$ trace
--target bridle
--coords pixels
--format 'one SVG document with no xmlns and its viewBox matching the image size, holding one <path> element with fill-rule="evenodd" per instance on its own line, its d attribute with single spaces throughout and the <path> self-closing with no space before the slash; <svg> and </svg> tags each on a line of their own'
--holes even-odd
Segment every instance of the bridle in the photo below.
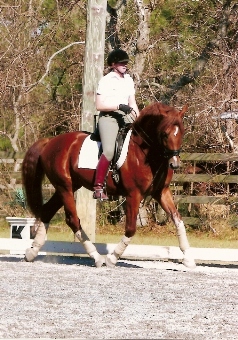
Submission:
<svg viewBox="0 0 238 340">
<path fill-rule="evenodd" d="M 136 134 L 140 136 L 140 137 L 146 145 L 147 144 L 150 148 L 153 144 L 153 143 L 152 139 L 149 136 L 143 129 L 141 126 L 140 129 L 142 133 L 144 136 L 140 135 L 142 134 L 138 132 L 134 126 L 132 126 L 132 131 L 133 129 L 136 133 Z M 179 156 L 180 154 L 181 149 L 173 150 L 169 149 L 165 147 L 164 146 L 164 151 L 159 155 L 162 156 L 166 159 L 167 159 L 171 158 L 175 156 Z"/>
</svg>

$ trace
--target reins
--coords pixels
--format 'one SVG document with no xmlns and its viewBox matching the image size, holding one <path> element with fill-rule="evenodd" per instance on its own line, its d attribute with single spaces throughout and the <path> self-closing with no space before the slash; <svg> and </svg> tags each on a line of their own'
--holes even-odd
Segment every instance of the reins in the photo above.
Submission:
<svg viewBox="0 0 238 340">
<path fill-rule="evenodd" d="M 145 193 L 144 198 L 142 204 L 142 206 L 144 206 L 146 199 L 148 196 L 148 194 L 150 190 L 154 184 L 155 181 L 160 170 L 162 166 L 162 165 L 161 163 L 155 174 L 153 177 L 152 181 L 150 185 L 147 189 Z M 155 192 L 156 190 L 159 186 L 161 179 L 160 179 L 157 184 L 154 188 Z M 152 198 L 152 196 L 149 201 L 150 202 Z"/>
<path fill-rule="evenodd" d="M 138 136 L 140 136 L 144 143 L 148 145 L 150 147 L 151 147 L 151 143 L 153 143 L 152 139 L 151 139 L 147 133 L 140 127 L 140 128 L 142 132 L 149 140 L 149 142 L 146 141 L 145 138 L 142 137 L 140 133 L 136 130 L 136 129 L 132 124 L 132 130 L 134 130 Z"/>
</svg>

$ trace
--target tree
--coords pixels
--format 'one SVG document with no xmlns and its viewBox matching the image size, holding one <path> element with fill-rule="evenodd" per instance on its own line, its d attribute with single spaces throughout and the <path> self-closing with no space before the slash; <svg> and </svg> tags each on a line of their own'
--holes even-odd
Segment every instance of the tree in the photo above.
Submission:
<svg viewBox="0 0 238 340">
<path fill-rule="evenodd" d="M 23 1 L 17 6 L 11 4 L 10 0 L 1 7 L 1 24 L 0 29 L 2 38 L 0 44 L 1 52 L 1 77 L 2 81 L 0 86 L 1 96 L 1 119 L 0 128 L 2 148 L 11 148 L 16 151 L 23 150 L 42 135 L 53 135 L 60 126 L 60 130 L 76 129 L 76 119 L 82 95 L 78 90 L 81 86 L 79 81 L 83 63 L 83 48 L 79 49 L 72 47 L 70 51 L 66 50 L 55 58 L 50 71 L 42 82 L 38 82 L 46 70 L 46 64 L 53 54 L 76 40 L 76 35 L 79 31 L 84 41 L 85 28 L 84 7 L 80 1 L 76 1 L 69 6 L 67 2 L 60 4 L 56 10 L 57 2 L 48 0 L 41 2 L 33 0 Z M 67 123 L 69 114 L 74 117 L 74 123 L 72 127 Z"/>
<path fill-rule="evenodd" d="M 83 103 L 82 107 L 80 129 L 86 131 L 93 132 L 94 128 L 94 118 L 97 113 L 95 102 L 97 85 L 99 80 L 103 76 L 104 58 L 105 34 L 106 12 L 106 0 L 88 0 L 87 29 L 85 55 L 83 85 Z M 82 226 L 91 241 L 95 242 L 96 203 L 96 202 L 92 197 L 92 193 L 85 188 L 81 188 L 77 193 L 77 203 L 76 201 L 78 216 L 80 216 Z M 82 201 L 85 204 L 81 204 Z"/>
<path fill-rule="evenodd" d="M 188 101 L 190 109 L 186 119 L 188 130 L 184 146 L 188 149 L 205 146 L 209 143 L 222 145 L 213 122 L 210 121 L 211 113 L 218 114 L 230 108 L 234 110 L 237 106 L 237 7 L 237 2 L 229 0 L 218 1 L 208 0 L 193 1 L 171 0 L 164 1 L 160 0 L 149 1 L 143 0 L 109 0 L 108 5 L 108 20 L 106 32 L 106 44 L 105 53 L 116 47 L 125 48 L 129 53 L 132 60 L 130 70 L 137 84 L 137 101 L 140 108 L 155 100 L 162 100 L 179 107 Z M 80 121 L 80 108 L 82 100 L 82 83 L 84 52 L 84 45 L 71 45 L 69 49 L 61 50 L 76 41 L 84 42 L 86 32 L 86 2 L 76 0 L 72 2 L 49 0 L 39 1 L 22 1 L 17 7 L 9 0 L 1 8 L 1 40 L 0 44 L 1 54 L 0 69 L 2 81 L 0 85 L 1 96 L 0 149 L 24 150 L 35 140 L 42 136 L 49 136 L 77 129 Z M 49 71 L 42 82 L 38 81 L 45 75 L 47 63 L 54 54 Z M 207 131 L 206 136 L 202 135 L 200 131 Z M 200 128 L 201 120 L 205 126 Z"/>
</svg>

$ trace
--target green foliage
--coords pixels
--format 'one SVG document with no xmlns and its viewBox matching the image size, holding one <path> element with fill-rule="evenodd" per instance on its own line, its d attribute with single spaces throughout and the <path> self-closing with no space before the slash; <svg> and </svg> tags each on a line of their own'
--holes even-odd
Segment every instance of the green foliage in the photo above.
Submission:
<svg viewBox="0 0 238 340">
<path fill-rule="evenodd" d="M 26 209 L 26 199 L 23 189 L 17 189 L 15 193 L 15 202 L 21 206 L 22 208 Z"/>
<path fill-rule="evenodd" d="M 163 9 L 159 8 L 160 9 L 157 9 L 152 12 L 150 21 L 151 25 L 151 34 L 159 33 L 168 27 L 174 17 L 174 11 L 171 10 L 173 9 L 167 8 Z"/>
<path fill-rule="evenodd" d="M 0 136 L 0 149 L 1 151 L 5 151 L 11 149 L 11 144 L 8 138 L 4 136 Z"/>
<path fill-rule="evenodd" d="M 57 2 L 54 0 L 45 0 L 42 2 L 41 11 L 42 15 L 45 17 L 46 21 L 51 21 L 53 19 L 57 19 Z"/>
<path fill-rule="evenodd" d="M 10 191 L 6 189 L 7 190 L 1 190 L 1 195 L 0 199 L 1 207 L 1 215 L 10 216 L 31 217 L 31 213 L 28 211 L 26 203 L 26 199 L 24 193 L 22 189 L 18 189 L 14 192 L 10 192 Z"/>
<path fill-rule="evenodd" d="M 117 3 L 117 0 L 109 0 L 107 1 L 108 3 L 111 7 L 115 7 Z"/>
<path fill-rule="evenodd" d="M 135 9 L 135 5 L 133 0 L 128 0 L 126 4 L 125 8 L 122 14 L 121 21 L 123 24 L 120 25 L 120 29 L 118 33 L 118 36 L 121 44 L 121 48 L 122 48 L 128 51 L 130 55 L 134 55 L 135 44 L 138 34 L 138 16 L 134 14 Z M 111 34 L 111 32 L 108 33 Z"/>
<path fill-rule="evenodd" d="M 154 61 L 161 70 L 171 70 L 169 79 L 166 71 L 165 84 L 173 81 L 172 72 L 176 75 L 183 73 L 185 68 L 188 70 L 191 69 L 196 61 L 196 57 L 201 50 L 206 45 L 207 41 L 213 38 L 214 31 L 217 21 L 214 3 L 213 1 L 195 1 L 170 0 L 162 2 L 151 14 L 150 23 L 150 32 L 151 40 L 158 41 L 156 50 L 157 52 L 154 56 Z"/>
</svg>

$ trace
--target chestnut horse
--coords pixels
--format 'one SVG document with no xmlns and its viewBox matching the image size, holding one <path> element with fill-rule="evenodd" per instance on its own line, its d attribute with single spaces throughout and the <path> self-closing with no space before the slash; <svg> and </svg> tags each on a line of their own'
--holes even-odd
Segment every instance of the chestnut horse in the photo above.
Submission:
<svg viewBox="0 0 238 340">
<path fill-rule="evenodd" d="M 184 133 L 182 118 L 188 107 L 185 107 L 180 111 L 161 103 L 154 103 L 144 108 L 131 126 L 132 131 L 129 143 L 127 157 L 119 170 L 120 180 L 119 184 L 115 184 L 110 171 L 107 180 L 107 194 L 112 195 L 120 195 L 126 197 L 126 218 L 125 233 L 121 240 L 115 248 L 114 252 L 104 257 L 98 253 L 96 247 L 88 238 L 82 228 L 77 214 L 74 196 L 74 192 L 83 186 L 89 190 L 93 190 L 95 169 L 78 168 L 79 152 L 84 141 L 89 134 L 81 131 L 62 134 L 52 138 L 44 138 L 37 141 L 30 147 L 25 156 L 22 167 L 23 182 L 29 207 L 36 218 L 36 235 L 30 248 L 26 250 L 25 261 L 33 261 L 44 243 L 49 223 L 57 211 L 64 205 L 66 223 L 83 245 L 89 256 L 94 259 L 96 267 L 101 267 L 105 262 L 108 267 L 114 267 L 125 250 L 136 231 L 136 221 L 140 203 L 144 197 L 149 195 L 159 202 L 161 206 L 170 216 L 176 227 L 180 250 L 184 253 L 183 264 L 193 269 L 196 265 L 190 253 L 185 227 L 180 215 L 175 206 L 169 186 L 173 175 L 173 170 L 178 168 L 180 164 L 179 154 Z M 45 174 L 55 189 L 55 194 L 43 205 L 42 188 L 42 181 Z"/>
</svg>

